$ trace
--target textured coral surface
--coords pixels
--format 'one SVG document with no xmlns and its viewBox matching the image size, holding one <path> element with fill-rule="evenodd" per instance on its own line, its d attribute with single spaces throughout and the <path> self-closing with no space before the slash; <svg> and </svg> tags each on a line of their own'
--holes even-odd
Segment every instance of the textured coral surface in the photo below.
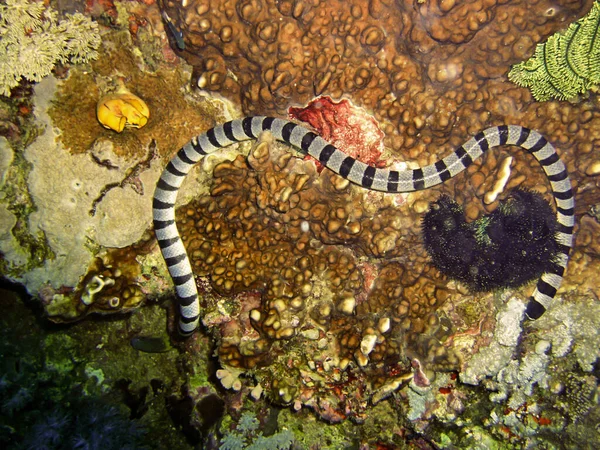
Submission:
<svg viewBox="0 0 600 450">
<path fill-rule="evenodd" d="M 362 412 L 364 400 L 392 378 L 410 372 L 409 357 L 424 359 L 431 368 L 458 369 L 458 360 L 446 352 L 432 335 L 439 329 L 439 320 L 432 313 L 448 296 L 437 275 L 425 263 L 426 257 L 421 247 L 416 251 L 419 228 L 409 226 L 418 220 L 408 208 L 397 207 L 393 197 L 361 190 L 329 171 L 318 174 L 313 161 L 301 161 L 267 140 L 259 142 L 250 152 L 247 163 L 242 157 L 215 166 L 211 191 L 180 210 L 178 223 L 196 274 L 207 278 L 217 294 L 228 296 L 238 295 L 223 316 L 220 302 L 207 300 L 206 325 L 220 327 L 220 361 L 228 367 L 257 370 L 259 379 L 271 397 L 284 403 L 299 401 L 315 406 L 323 398 L 332 397 L 327 392 L 337 385 L 347 395 L 350 383 L 365 393 L 356 398 L 356 405 L 346 404 L 345 398 L 335 399 L 336 405 L 328 405 L 322 414 L 332 420 Z M 361 369 L 344 371 L 350 365 Z"/>
<path fill-rule="evenodd" d="M 595 100 L 579 105 L 564 103 L 537 104 L 526 90 L 515 87 L 506 77 L 509 67 L 533 53 L 536 44 L 589 10 L 591 1 L 563 2 L 532 1 L 407 2 L 386 0 L 337 2 L 310 1 L 232 0 L 221 2 L 198 0 L 184 3 L 165 1 L 165 9 L 183 33 L 187 49 L 181 54 L 195 67 L 196 83 L 201 89 L 220 94 L 240 105 L 244 114 L 255 113 L 285 115 L 291 106 L 305 105 L 316 96 L 325 94 L 335 99 L 347 98 L 373 115 L 384 132 L 387 151 L 394 157 L 423 164 L 433 161 L 465 141 L 471 135 L 490 125 L 516 123 L 539 130 L 561 149 L 577 184 L 582 181 L 577 171 L 598 174 L 598 158 L 590 154 L 600 128 L 599 118 L 593 114 Z M 493 171 L 496 161 L 492 160 L 475 176 L 476 166 L 456 187 L 457 195 L 464 193 L 463 203 L 484 192 L 494 181 Z M 546 189 L 535 163 L 517 154 L 508 188 L 514 187 L 530 177 L 530 186 Z M 477 214 L 476 205 L 466 208 L 472 220 Z"/>
</svg>

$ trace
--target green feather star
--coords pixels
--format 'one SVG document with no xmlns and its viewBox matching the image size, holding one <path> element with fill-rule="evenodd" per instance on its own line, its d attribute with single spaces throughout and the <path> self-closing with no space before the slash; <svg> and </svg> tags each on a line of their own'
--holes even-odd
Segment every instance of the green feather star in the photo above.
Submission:
<svg viewBox="0 0 600 450">
<path fill-rule="evenodd" d="M 572 99 L 581 94 L 600 84 L 600 2 L 595 2 L 588 14 L 569 26 L 567 30 L 554 34 L 544 43 L 537 45 L 534 55 L 528 60 L 513 66 L 508 75 L 510 80 L 520 86 L 528 87 L 537 101 L 544 101 L 554 98 L 561 100 L 567 100 Z"/>
</svg>

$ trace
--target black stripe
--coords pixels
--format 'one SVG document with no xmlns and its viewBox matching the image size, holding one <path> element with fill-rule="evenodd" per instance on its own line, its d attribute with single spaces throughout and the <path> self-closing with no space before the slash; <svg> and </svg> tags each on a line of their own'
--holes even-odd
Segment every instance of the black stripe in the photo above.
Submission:
<svg viewBox="0 0 600 450">
<path fill-rule="evenodd" d="M 206 135 L 209 141 L 214 147 L 221 148 L 224 146 L 219 143 L 215 134 L 215 128 L 210 128 L 206 133 Z"/>
<path fill-rule="evenodd" d="M 174 207 L 174 204 L 172 203 L 167 203 L 160 200 L 156 198 L 154 198 L 153 201 L 153 209 L 169 209 Z"/>
<path fill-rule="evenodd" d="M 166 228 L 174 224 L 175 222 L 175 220 L 171 220 L 173 219 L 164 221 L 160 220 L 153 220 L 154 228 L 156 230 L 158 230 Z"/>
<path fill-rule="evenodd" d="M 173 281 L 176 286 L 179 286 L 184 284 L 190 280 L 193 276 L 193 274 L 191 272 L 187 274 L 182 276 L 178 276 L 172 277 Z"/>
<path fill-rule="evenodd" d="M 285 142 L 290 143 L 290 140 L 293 130 L 298 126 L 290 121 L 283 126 L 282 131 L 282 138 L 283 138 Z"/>
<path fill-rule="evenodd" d="M 442 160 L 437 160 L 439 161 L 435 162 L 435 167 L 437 172 L 439 176 L 442 181 L 443 182 L 451 178 L 451 174 L 450 174 L 444 161 Z"/>
<path fill-rule="evenodd" d="M 397 192 L 398 190 L 399 178 L 399 172 L 397 171 L 390 171 L 388 176 L 388 180 L 387 187 L 388 192 Z"/>
<path fill-rule="evenodd" d="M 238 142 L 239 140 L 234 136 L 233 131 L 232 121 L 230 121 L 223 124 L 223 130 L 225 135 L 230 141 L 234 142 Z"/>
<path fill-rule="evenodd" d="M 182 148 L 178 151 L 177 156 L 178 158 L 187 164 L 192 165 L 194 165 L 196 162 L 190 159 L 186 154 L 184 149 Z"/>
<path fill-rule="evenodd" d="M 559 157 L 557 153 L 555 151 L 553 154 L 546 158 L 541 160 L 538 160 L 542 166 L 547 166 L 555 163 L 555 162 L 559 161 Z"/>
<path fill-rule="evenodd" d="M 204 156 L 208 154 L 202 147 L 199 142 L 191 142 L 191 145 L 195 152 L 197 152 L 199 155 Z"/>
<path fill-rule="evenodd" d="M 192 335 L 195 331 L 195 329 L 190 331 L 186 331 L 180 328 L 178 328 L 178 332 L 181 337 L 184 338 L 185 338 Z"/>
<path fill-rule="evenodd" d="M 515 145 L 521 146 L 528 138 L 530 133 L 530 129 L 523 127 L 521 127 L 520 133 L 519 137 L 515 143 Z"/>
<path fill-rule="evenodd" d="M 567 200 L 572 199 L 573 195 L 572 194 L 572 190 L 570 189 L 564 192 L 558 192 L 552 191 L 553 194 L 556 199 L 565 200 Z"/>
<path fill-rule="evenodd" d="M 418 169 L 413 170 L 413 177 L 412 175 L 414 189 L 417 190 L 421 190 L 425 188 L 424 177 L 422 168 L 418 168 Z"/>
<path fill-rule="evenodd" d="M 550 271 L 550 272 L 561 277 L 563 277 L 565 269 L 566 268 L 564 268 L 557 264 L 554 264 L 553 268 Z"/>
<path fill-rule="evenodd" d="M 165 168 L 165 170 L 166 170 L 171 174 L 178 177 L 184 177 L 186 174 L 178 170 L 174 165 L 172 159 L 167 165 Z"/>
<path fill-rule="evenodd" d="M 528 150 L 530 153 L 534 153 L 538 151 L 544 147 L 547 143 L 547 141 L 544 137 L 540 137 L 538 141 Z"/>
<path fill-rule="evenodd" d="M 557 244 L 557 249 L 568 257 L 569 253 L 570 253 L 571 247 L 567 245 L 561 244 Z"/>
<path fill-rule="evenodd" d="M 262 129 L 265 130 L 270 130 L 272 129 L 272 125 L 275 119 L 276 118 L 271 117 L 267 117 L 263 119 L 262 124 Z"/>
<path fill-rule="evenodd" d="M 342 162 L 342 163 L 339 169 L 339 173 L 342 177 L 347 178 L 348 175 L 354 164 L 356 160 L 353 158 L 349 156 L 347 156 Z"/>
<path fill-rule="evenodd" d="M 547 175 L 547 177 L 550 181 L 555 182 L 563 181 L 564 180 L 568 178 L 568 174 L 567 174 L 566 170 L 565 170 L 553 175 Z"/>
<path fill-rule="evenodd" d="M 533 298 L 531 298 L 526 307 L 525 313 L 530 319 L 535 320 L 539 318 L 543 315 L 546 310 L 544 306 Z"/>
<path fill-rule="evenodd" d="M 556 290 L 553 286 L 546 282 L 542 279 L 540 279 L 537 284 L 537 288 L 539 292 L 546 295 L 551 298 L 553 298 L 556 294 Z"/>
<path fill-rule="evenodd" d="M 489 149 L 489 143 L 483 132 L 478 132 L 474 137 L 482 151 L 485 152 Z"/>
<path fill-rule="evenodd" d="M 301 143 L 301 149 L 305 152 L 303 153 L 308 153 L 308 150 L 310 146 L 314 140 L 317 136 L 316 134 L 312 132 L 307 132 L 303 137 Z"/>
<path fill-rule="evenodd" d="M 466 168 L 470 165 L 471 165 L 473 161 L 471 157 L 464 148 L 465 147 L 461 146 L 460 147 L 456 149 L 455 153 L 462 164 L 464 168 Z"/>
<path fill-rule="evenodd" d="M 190 141 L 192 148 L 199 154 L 203 156 L 208 154 L 207 153 L 202 147 L 198 138 L 194 139 L 195 140 Z"/>
<path fill-rule="evenodd" d="M 558 223 L 557 230 L 559 232 L 561 232 L 565 234 L 572 234 L 573 232 L 574 227 L 572 226 L 565 225 Z"/>
<path fill-rule="evenodd" d="M 186 259 L 187 256 L 185 252 L 181 254 L 173 257 L 164 258 L 167 265 L 168 267 L 173 266 L 177 264 Z"/>
<path fill-rule="evenodd" d="M 569 208 L 563 208 L 556 206 L 556 210 L 564 215 L 569 216 L 573 216 L 574 214 L 574 209 L 573 207 Z"/>
<path fill-rule="evenodd" d="M 191 323 L 197 320 L 199 316 L 197 315 L 193 316 L 188 318 L 188 317 L 181 316 L 180 319 L 181 322 L 186 324 Z M 186 333 L 186 334 L 190 334 L 190 332 Z"/>
<path fill-rule="evenodd" d="M 180 188 L 171 185 L 161 178 L 158 180 L 156 187 L 162 190 L 167 191 L 176 191 Z"/>
<path fill-rule="evenodd" d="M 158 240 L 158 243 L 161 249 L 168 247 L 179 241 L 179 236 L 176 236 L 176 237 L 160 240 Z"/>
<path fill-rule="evenodd" d="M 319 156 L 319 160 L 322 164 L 326 165 L 333 153 L 337 150 L 335 146 L 328 144 L 320 151 Z"/>
<path fill-rule="evenodd" d="M 368 165 L 363 174 L 363 175 L 361 183 L 363 187 L 369 188 L 372 186 L 374 179 L 376 171 L 376 168 Z"/>
<path fill-rule="evenodd" d="M 186 297 L 178 297 L 178 304 L 181 306 L 188 306 L 195 302 L 198 297 L 196 294 L 193 294 L 193 295 Z"/>
<path fill-rule="evenodd" d="M 252 117 L 247 117 L 242 120 L 242 128 L 247 137 L 253 138 L 257 137 L 253 135 L 252 130 Z"/>
<path fill-rule="evenodd" d="M 499 145 L 505 145 L 508 140 L 509 134 L 509 130 L 508 126 L 504 125 L 502 125 L 497 127 L 499 136 Z"/>
</svg>

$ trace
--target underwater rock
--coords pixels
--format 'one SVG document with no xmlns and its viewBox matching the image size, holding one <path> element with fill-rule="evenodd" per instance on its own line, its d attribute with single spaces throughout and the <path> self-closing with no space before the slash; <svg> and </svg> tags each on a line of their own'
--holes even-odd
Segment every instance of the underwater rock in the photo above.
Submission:
<svg viewBox="0 0 600 450">
<path fill-rule="evenodd" d="M 26 104 L 19 98 L 12 99 L 17 106 L 8 103 L 3 110 L 15 111 L 17 123 L 24 123 L 20 139 L 2 140 L 0 176 L 0 271 L 9 281 L 21 284 L 41 303 L 50 319 L 59 322 L 75 321 L 91 313 L 110 314 L 129 312 L 164 290 L 164 282 L 150 273 L 161 273 L 151 255 L 152 247 L 147 240 L 151 219 L 151 196 L 161 169 L 158 157 L 173 150 L 174 136 L 188 135 L 206 122 L 227 114 L 227 105 L 216 100 L 202 100 L 181 90 L 176 82 L 183 78 L 186 68 L 178 62 L 168 63 L 153 54 L 142 59 L 139 45 L 148 51 L 158 44 L 158 37 L 141 28 L 134 43 L 129 33 L 115 28 L 104 30 L 98 61 L 84 70 L 73 66 L 63 80 L 49 75 L 32 89 L 33 94 Z M 95 106 L 108 81 L 126 77 L 152 105 L 164 105 L 152 116 L 157 119 L 136 132 L 135 139 L 126 131 L 118 135 L 103 128 L 95 118 Z M 198 190 L 190 183 L 182 189 L 182 200 L 188 199 Z M 30 112 L 25 123 L 19 113 L 26 105 Z M 128 8 L 134 6 L 125 4 L 121 13 L 129 17 Z M 152 58 L 157 58 L 156 66 L 151 66 Z M 161 17 L 155 8 L 157 21 Z M 156 84 L 160 78 L 165 85 Z"/>
</svg>

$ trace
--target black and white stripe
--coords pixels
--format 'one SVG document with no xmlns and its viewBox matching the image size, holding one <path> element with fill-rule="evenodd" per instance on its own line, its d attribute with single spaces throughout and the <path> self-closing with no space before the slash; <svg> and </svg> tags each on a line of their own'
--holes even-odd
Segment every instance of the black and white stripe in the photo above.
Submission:
<svg viewBox="0 0 600 450">
<path fill-rule="evenodd" d="M 153 217 L 156 236 L 176 289 L 180 310 L 179 330 L 184 335 L 192 333 L 199 323 L 199 300 L 192 269 L 175 223 L 175 206 L 178 190 L 190 169 L 206 155 L 237 142 L 256 138 L 264 131 L 270 131 L 276 139 L 292 145 L 321 162 L 325 166 L 356 184 L 369 189 L 385 192 L 396 193 L 426 189 L 441 183 L 457 175 L 489 149 L 501 145 L 516 145 L 530 152 L 541 164 L 550 182 L 556 203 L 557 217 L 560 227 L 558 239 L 562 247 L 557 271 L 544 273 L 539 280 L 525 312 L 533 319 L 540 317 L 551 302 L 562 281 L 573 239 L 574 215 L 574 198 L 566 169 L 552 145 L 539 133 L 520 126 L 508 126 L 492 127 L 482 131 L 447 156 L 433 164 L 421 168 L 398 171 L 371 167 L 347 155 L 311 131 L 288 120 L 259 116 L 230 121 L 211 129 L 195 138 L 181 148 L 166 167 L 157 184 L 153 204 Z"/>
</svg>

